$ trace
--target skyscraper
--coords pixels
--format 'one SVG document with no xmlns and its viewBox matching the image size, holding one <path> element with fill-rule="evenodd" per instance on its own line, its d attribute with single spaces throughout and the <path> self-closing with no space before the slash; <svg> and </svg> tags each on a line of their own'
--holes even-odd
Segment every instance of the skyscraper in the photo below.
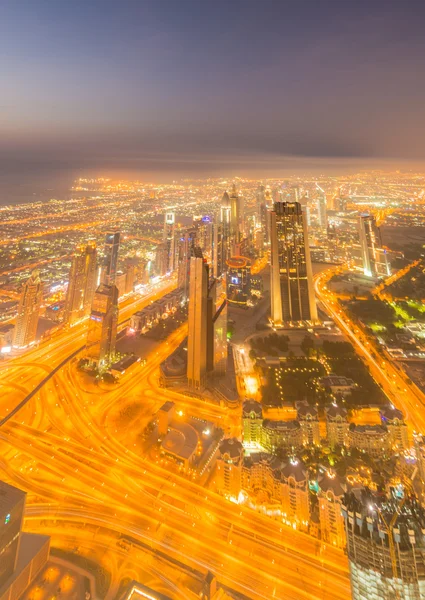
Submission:
<svg viewBox="0 0 425 600">
<path fill-rule="evenodd" d="M 118 288 L 114 285 L 109 285 L 101 284 L 97 289 L 94 296 L 90 317 L 86 349 L 86 356 L 92 364 L 96 366 L 99 370 L 103 370 L 114 360 L 118 317 Z"/>
<path fill-rule="evenodd" d="M 13 345 L 17 347 L 25 347 L 34 342 L 36 338 L 37 328 L 39 318 L 39 314 L 43 296 L 43 287 L 37 270 L 34 270 L 24 286 L 21 295 L 19 303 L 14 334 Z"/>
<path fill-rule="evenodd" d="M 318 217 L 319 227 L 326 231 L 328 222 L 327 213 L 327 200 L 326 195 L 323 190 L 319 187 L 319 195 L 317 201 L 317 205 Z"/>
<path fill-rule="evenodd" d="M 296 321 L 317 321 L 317 310 L 315 300 L 307 228 L 299 202 L 279 202 L 274 204 L 274 210 L 270 212 L 271 260 L 271 319 L 275 325 L 281 326 L 283 322 Z"/>
<path fill-rule="evenodd" d="M 212 257 L 214 277 L 219 278 L 225 272 L 226 266 L 226 260 L 232 255 L 232 240 L 231 236 L 232 218 L 232 210 L 230 197 L 227 191 L 223 195 L 219 214 L 214 223 L 213 230 L 213 246 Z"/>
<path fill-rule="evenodd" d="M 359 220 L 359 232 L 361 252 L 364 274 L 369 277 L 386 277 L 391 275 L 391 267 L 386 250 L 382 246 L 382 241 L 380 229 L 376 223 L 375 217 L 369 214 L 361 214 Z"/>
<path fill-rule="evenodd" d="M 207 371 L 207 329 L 208 317 L 207 313 L 209 269 L 203 258 L 193 256 L 190 260 L 190 288 L 188 322 L 187 374 L 188 384 L 196 389 L 204 387 Z"/>
<path fill-rule="evenodd" d="M 176 251 L 175 218 L 175 214 L 172 212 L 166 212 L 164 216 L 163 245 L 164 243 L 166 250 L 167 261 L 166 266 L 166 272 L 172 272 L 176 267 Z"/>
<path fill-rule="evenodd" d="M 373 598 L 379 600 L 420 600 L 425 598 L 425 544 L 424 540 L 425 520 L 424 510 L 417 500 L 402 486 L 391 487 L 386 496 L 367 490 L 354 490 L 346 496 L 342 510 L 345 523 L 348 556 L 353 600 L 369 600 Z"/>
<path fill-rule="evenodd" d="M 241 217 L 241 200 L 237 192 L 235 184 L 232 185 L 232 190 L 229 196 L 230 204 L 230 235 L 232 244 L 238 244 L 240 239 Z"/>
<path fill-rule="evenodd" d="M 15 600 L 22 597 L 23 593 L 34 580 L 46 564 L 49 558 L 50 540 L 48 536 L 27 533 L 22 531 L 23 519 L 25 509 L 26 493 L 0 480 L 0 590 L 2 599 Z"/>
<path fill-rule="evenodd" d="M 105 254 L 103 283 L 107 285 L 114 285 L 117 270 L 119 246 L 120 244 L 120 232 L 116 231 L 117 232 L 107 232 L 105 240 Z"/>
<path fill-rule="evenodd" d="M 86 246 L 82 245 L 77 248 L 72 260 L 65 306 L 65 321 L 71 324 L 89 315 L 94 295 L 96 284 L 96 258 L 97 254 L 95 242 L 89 242 Z"/>
</svg>

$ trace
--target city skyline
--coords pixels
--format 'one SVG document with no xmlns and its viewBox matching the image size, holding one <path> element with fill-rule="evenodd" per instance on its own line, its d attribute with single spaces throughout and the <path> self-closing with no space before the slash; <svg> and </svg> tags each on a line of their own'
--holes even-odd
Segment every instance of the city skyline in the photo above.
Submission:
<svg viewBox="0 0 425 600">
<path fill-rule="evenodd" d="M 425 600 L 425 153 L 421 125 L 424 120 L 425 4 L 378 0 L 367 2 L 244 0 L 201 2 L 193 0 L 74 0 L 0 1 L 1 76 L 0 135 L 0 599 L 9 600 Z"/>
<path fill-rule="evenodd" d="M 57 179 L 62 190 L 79 174 L 136 173 L 147 179 L 202 175 L 244 175 L 254 171 L 260 176 L 293 172 L 389 165 L 423 166 L 424 152 L 418 125 L 423 119 L 421 80 L 416 74 L 423 69 L 424 44 L 421 25 L 425 17 L 422 3 L 411 2 L 407 11 L 396 2 L 336 4 L 307 2 L 299 6 L 266 1 L 259 12 L 255 1 L 200 5 L 190 0 L 179 10 L 170 1 L 140 3 L 129 0 L 119 6 L 101 2 L 65 4 L 42 0 L 36 3 L 3 2 L 0 15 L 3 44 L 4 116 L 0 126 L 0 202 L 6 205 L 11 181 L 31 181 L 45 191 Z"/>
</svg>

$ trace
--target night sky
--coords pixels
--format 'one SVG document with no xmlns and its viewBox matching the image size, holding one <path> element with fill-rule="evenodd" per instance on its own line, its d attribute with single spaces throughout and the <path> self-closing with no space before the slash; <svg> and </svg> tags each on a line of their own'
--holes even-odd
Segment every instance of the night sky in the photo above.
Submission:
<svg viewBox="0 0 425 600">
<path fill-rule="evenodd" d="M 378 162 L 383 160 L 421 163 L 425 158 L 425 2 L 360 1 L 214 0 L 0 0 L 0 183 L 8 178 L 42 177 L 46 182 L 56 172 L 83 172 L 133 171 L 161 177 L 177 173 L 183 175 L 270 170 L 291 170 L 291 166 Z"/>
</svg>

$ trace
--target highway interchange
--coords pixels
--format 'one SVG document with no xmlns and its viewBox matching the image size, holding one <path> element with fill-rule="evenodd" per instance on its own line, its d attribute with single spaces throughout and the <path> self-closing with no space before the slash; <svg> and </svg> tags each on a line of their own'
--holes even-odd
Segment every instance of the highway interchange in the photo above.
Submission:
<svg viewBox="0 0 425 600">
<path fill-rule="evenodd" d="M 29 530 L 52 535 L 52 545 L 68 549 L 77 548 L 80 553 L 98 560 L 112 572 L 112 584 L 108 598 L 113 598 L 122 575 L 131 572 L 135 578 L 146 576 L 145 564 L 149 563 L 151 576 L 158 586 L 177 599 L 195 597 L 189 583 L 175 564 L 180 563 L 191 569 L 215 572 L 220 582 L 253 599 L 346 599 L 349 595 L 348 566 L 343 553 L 248 508 L 231 503 L 196 483 L 168 471 L 161 463 L 145 459 L 137 444 L 137 433 L 167 399 L 176 401 L 181 409 L 215 422 L 231 434 L 236 433 L 240 419 L 239 409 L 231 409 L 159 388 L 158 365 L 186 336 L 186 327 L 182 326 L 157 348 L 144 366 L 139 366 L 116 386 L 97 385 L 77 371 L 75 359 L 66 363 L 17 414 L 0 428 L 2 466 L 6 480 L 29 492 L 25 526 Z M 84 344 L 87 324 L 83 323 L 70 330 L 65 330 L 19 357 L 5 362 L 0 370 L 3 397 L 0 401 L 0 415 L 4 417 L 14 402 L 18 402 L 64 359 Z M 120 309 L 120 321 L 176 285 L 173 280 L 142 299 L 127 299 Z M 137 402 L 139 412 L 136 422 L 128 424 L 125 432 L 117 429 L 116 408 Z M 120 544 L 123 535 L 136 541 L 124 550 Z M 161 552 L 175 561 L 164 567 Z"/>
</svg>

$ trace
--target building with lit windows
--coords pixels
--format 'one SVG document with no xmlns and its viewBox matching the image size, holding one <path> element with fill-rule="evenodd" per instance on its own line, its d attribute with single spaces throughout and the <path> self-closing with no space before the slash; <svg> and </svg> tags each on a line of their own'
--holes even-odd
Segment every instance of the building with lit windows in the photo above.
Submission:
<svg viewBox="0 0 425 600">
<path fill-rule="evenodd" d="M 101 284 L 97 289 L 95 293 L 90 316 L 85 356 L 91 364 L 101 371 L 105 369 L 115 360 L 115 349 L 118 319 L 118 288 L 114 285 L 109 285 Z"/>
<path fill-rule="evenodd" d="M 345 484 L 341 482 L 339 476 L 332 472 L 327 472 L 319 479 L 318 484 L 319 488 L 318 495 L 319 513 L 321 538 L 324 542 L 340 548 L 345 547 L 345 541 L 344 520 L 342 516 L 342 506 L 345 493 L 347 489 Z"/>
<path fill-rule="evenodd" d="M 190 262 L 190 284 L 188 320 L 187 369 L 187 377 L 188 385 L 196 389 L 202 389 L 206 383 L 207 376 L 222 375 L 226 372 L 227 360 L 227 303 L 225 287 L 222 279 L 209 279 L 209 268 L 199 249 L 201 256 L 191 257 Z"/>
<path fill-rule="evenodd" d="M 208 299 L 209 272 L 207 263 L 200 257 L 192 257 L 190 260 L 190 287 L 188 321 L 188 338 L 187 361 L 187 377 L 189 386 L 199 389 L 205 385 L 207 372 L 207 340 L 208 318 L 207 309 Z"/>
<path fill-rule="evenodd" d="M 348 431 L 348 444 L 351 448 L 355 448 L 370 455 L 371 457 L 378 458 L 385 458 L 390 454 L 391 448 L 391 441 L 389 432 L 387 427 L 383 425 L 361 425 L 350 423 Z"/>
<path fill-rule="evenodd" d="M 96 260 L 97 256 L 96 245 L 93 241 L 87 244 L 79 246 L 73 256 L 70 271 L 64 314 L 64 320 L 71 325 L 77 321 L 88 316 L 90 312 L 96 286 Z"/>
<path fill-rule="evenodd" d="M 228 302 L 233 305 L 242 307 L 246 307 L 251 294 L 251 262 L 249 258 L 238 256 L 233 256 L 226 261 L 227 269 L 227 294 Z"/>
<path fill-rule="evenodd" d="M 269 452 L 273 453 L 279 448 L 285 449 L 291 451 L 295 451 L 301 448 L 303 443 L 303 436 L 300 424 L 297 420 L 281 421 L 276 421 L 265 419 L 263 422 L 261 433 L 261 446 Z"/>
<path fill-rule="evenodd" d="M 404 420 L 402 412 L 391 405 L 380 408 L 380 414 L 383 425 L 388 429 L 391 447 L 393 451 L 400 451 L 407 450 L 410 446 L 409 441 L 407 424 Z"/>
<path fill-rule="evenodd" d="M 285 322 L 310 321 L 317 321 L 317 310 L 315 300 L 307 228 L 301 206 L 298 202 L 276 202 L 270 214 L 271 262 L 271 320 L 275 326 L 280 326 Z"/>
<path fill-rule="evenodd" d="M 260 403 L 254 400 L 244 400 L 242 407 L 242 417 L 243 439 L 244 445 L 251 446 L 259 446 L 261 442 L 261 435 L 263 419 L 262 411 L 262 407 Z"/>
<path fill-rule="evenodd" d="M 295 458 L 288 461 L 282 461 L 275 456 L 262 452 L 257 452 L 244 457 L 242 472 L 242 489 L 257 498 L 265 494 L 264 503 L 279 507 L 284 521 L 289 525 L 307 532 L 310 518 L 310 510 L 309 491 L 307 470 L 299 459 Z"/>
<path fill-rule="evenodd" d="M 296 403 L 297 417 L 301 427 L 303 441 L 303 445 L 308 447 L 317 446 L 320 444 L 320 439 L 319 418 L 317 406 L 311 406 L 308 402 L 302 401 Z"/>
<path fill-rule="evenodd" d="M 43 297 L 43 286 L 38 271 L 34 270 L 31 275 L 24 285 L 19 302 L 14 334 L 13 343 L 14 347 L 25 347 L 35 342 L 36 338 L 40 309 Z"/>
<path fill-rule="evenodd" d="M 387 277 L 391 275 L 391 267 L 388 255 L 386 251 L 383 247 L 380 229 L 377 225 L 375 217 L 369 214 L 361 214 L 359 220 L 359 234 L 361 254 L 364 275 L 368 277 Z"/>
<path fill-rule="evenodd" d="M 23 517 L 25 509 L 26 493 L 12 486 L 0 481 L 0 600 L 18 600 L 45 565 L 49 557 L 50 540 L 47 536 L 31 534 L 22 532 Z"/>
<path fill-rule="evenodd" d="M 238 498 L 239 494 L 241 490 L 243 454 L 243 447 L 241 442 L 235 438 L 226 438 L 220 443 L 216 464 L 216 485 L 219 492 L 227 496 Z"/>
<path fill-rule="evenodd" d="M 114 285 L 115 283 L 117 270 L 120 241 L 120 234 L 119 230 L 114 232 L 107 232 L 105 239 L 105 245 L 104 249 L 105 253 L 102 277 L 102 282 L 107 285 Z"/>
<path fill-rule="evenodd" d="M 343 407 L 333 403 L 325 409 L 326 426 L 327 438 L 330 446 L 333 450 L 336 446 L 342 447 L 348 444 L 348 436 L 349 424 L 347 418 L 347 410 Z"/>
<path fill-rule="evenodd" d="M 346 532 L 347 546 L 353 600 L 422 600 L 425 596 L 425 511 L 413 496 L 402 497 L 406 490 L 400 494 L 399 490 L 391 489 L 386 496 L 376 494 L 367 489 L 353 491 L 345 497 L 342 509 Z"/>
</svg>

